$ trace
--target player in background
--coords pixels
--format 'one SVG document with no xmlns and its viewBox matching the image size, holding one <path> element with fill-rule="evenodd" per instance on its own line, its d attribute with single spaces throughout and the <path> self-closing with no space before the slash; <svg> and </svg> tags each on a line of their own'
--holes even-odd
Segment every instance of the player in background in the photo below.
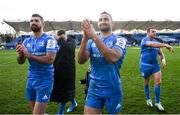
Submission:
<svg viewBox="0 0 180 115">
<path fill-rule="evenodd" d="M 146 102 L 148 106 L 153 107 L 152 101 L 150 95 L 150 76 L 152 75 L 154 79 L 154 85 L 155 101 L 155 105 L 159 111 L 164 111 L 164 109 L 160 101 L 160 94 L 161 76 L 161 72 L 160 67 L 158 63 L 158 58 L 157 60 L 158 55 L 159 55 L 161 62 L 162 67 L 163 69 L 166 65 L 166 60 L 161 48 L 165 47 L 167 49 L 171 52 L 173 52 L 173 47 L 172 47 L 169 45 L 164 43 L 160 43 L 158 39 L 156 39 L 156 29 L 153 27 L 151 27 L 147 29 L 147 35 L 146 37 L 142 39 L 141 44 L 141 52 L 140 67 L 141 75 L 143 76 L 144 80 L 144 91 L 147 99 Z"/>
</svg>

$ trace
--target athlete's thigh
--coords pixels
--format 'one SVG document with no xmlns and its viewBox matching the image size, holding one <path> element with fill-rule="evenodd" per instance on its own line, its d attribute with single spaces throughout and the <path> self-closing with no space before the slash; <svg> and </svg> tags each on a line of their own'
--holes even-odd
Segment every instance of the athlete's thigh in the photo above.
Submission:
<svg viewBox="0 0 180 115">
<path fill-rule="evenodd" d="M 29 80 L 28 78 L 26 86 L 26 99 L 29 101 L 34 101 L 35 103 L 36 97 L 36 90 L 33 88 L 32 83 L 33 85 L 33 80 Z"/>
<path fill-rule="evenodd" d="M 122 109 L 122 93 L 118 94 L 120 95 L 114 95 L 108 98 L 106 98 L 105 102 L 105 106 L 108 113 L 111 114 L 116 114 L 121 113 Z"/>
<path fill-rule="evenodd" d="M 95 95 L 91 92 L 88 92 L 85 102 L 84 112 L 87 113 L 91 112 L 95 113 L 93 112 L 97 112 L 101 111 L 104 105 L 104 99 L 102 97 Z"/>
<path fill-rule="evenodd" d="M 150 66 L 141 66 L 140 70 L 142 77 L 146 79 L 147 78 L 151 76 L 152 72 L 152 67 Z"/>
<path fill-rule="evenodd" d="M 34 89 L 35 87 L 36 93 L 36 100 L 34 108 L 33 114 L 44 114 L 45 110 L 46 107 L 50 99 L 51 92 L 53 87 L 53 81 L 49 80 L 36 80 L 33 85 Z"/>
<path fill-rule="evenodd" d="M 53 87 L 53 81 L 44 80 L 44 81 L 37 82 L 36 87 L 35 88 L 37 93 L 36 96 L 36 102 L 44 103 L 48 103 L 50 99 L 51 94 Z"/>
<path fill-rule="evenodd" d="M 155 85 L 159 85 L 161 82 L 161 71 L 157 71 L 159 72 L 153 73 L 153 75 L 152 75 L 154 79 L 154 83 Z"/>
</svg>

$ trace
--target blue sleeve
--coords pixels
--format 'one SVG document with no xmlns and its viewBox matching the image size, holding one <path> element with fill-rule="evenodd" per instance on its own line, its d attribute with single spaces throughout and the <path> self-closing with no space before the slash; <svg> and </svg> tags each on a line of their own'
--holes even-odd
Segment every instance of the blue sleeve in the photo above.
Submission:
<svg viewBox="0 0 180 115">
<path fill-rule="evenodd" d="M 126 46 L 126 39 L 121 37 L 119 38 L 117 38 L 115 43 L 114 44 L 112 48 L 114 48 L 121 52 L 122 56 L 123 55 L 125 54 Z"/>
<path fill-rule="evenodd" d="M 23 42 L 22 45 L 26 47 L 27 49 L 27 43 L 30 38 L 26 38 Z"/>
<path fill-rule="evenodd" d="M 58 48 L 57 41 L 56 42 L 55 38 L 51 37 L 49 37 L 47 41 L 46 50 L 46 52 L 56 53 Z"/>
<path fill-rule="evenodd" d="M 91 39 L 89 39 L 87 45 L 87 49 L 86 49 L 90 54 L 91 50 L 91 46 L 93 42 Z"/>
<path fill-rule="evenodd" d="M 153 41 L 149 41 L 151 40 L 144 38 L 146 39 L 142 39 L 141 44 L 141 46 L 147 46 L 146 43 L 149 42 L 155 42 Z"/>
<path fill-rule="evenodd" d="M 141 47 L 142 46 L 146 45 L 147 40 L 146 39 L 142 39 L 141 43 Z"/>
</svg>

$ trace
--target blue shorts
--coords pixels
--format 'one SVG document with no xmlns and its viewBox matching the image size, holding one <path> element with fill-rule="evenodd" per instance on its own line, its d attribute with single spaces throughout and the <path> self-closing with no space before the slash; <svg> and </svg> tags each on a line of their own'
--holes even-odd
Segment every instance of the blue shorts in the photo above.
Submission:
<svg viewBox="0 0 180 115">
<path fill-rule="evenodd" d="M 85 101 L 86 106 L 97 109 L 103 109 L 103 107 L 104 105 L 106 109 L 109 114 L 116 114 L 121 112 L 122 110 L 122 94 L 116 95 L 112 95 L 112 96 L 107 98 L 98 96 L 92 93 L 90 93 L 88 92 L 86 99 L 86 103 Z"/>
<path fill-rule="evenodd" d="M 140 67 L 141 75 L 145 78 L 146 78 L 155 73 L 159 71 L 160 71 L 160 69 L 159 64 L 152 65 L 150 64 L 141 64 Z"/>
<path fill-rule="evenodd" d="M 26 91 L 26 97 L 28 101 L 34 101 L 42 103 L 48 103 L 50 99 L 51 94 L 53 87 L 53 80 L 41 80 L 33 79 L 29 79 L 27 80 Z"/>
</svg>

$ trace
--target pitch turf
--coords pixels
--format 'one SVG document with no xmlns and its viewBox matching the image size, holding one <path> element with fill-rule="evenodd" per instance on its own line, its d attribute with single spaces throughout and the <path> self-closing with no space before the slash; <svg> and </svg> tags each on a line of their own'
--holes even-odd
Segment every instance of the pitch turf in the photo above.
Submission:
<svg viewBox="0 0 180 115">
<path fill-rule="evenodd" d="M 25 90 L 27 75 L 27 62 L 23 65 L 18 65 L 16 61 L 16 52 L 13 50 L 0 50 L 0 114 L 13 114 L 26 113 L 30 113 L 30 108 L 29 110 L 28 104 L 25 98 Z M 123 92 L 123 109 L 122 113 L 126 114 L 127 113 L 140 113 L 149 114 L 147 113 L 155 114 L 160 113 L 156 111 L 155 107 L 151 108 L 147 108 L 145 101 L 145 96 L 143 90 L 143 80 L 141 76 L 140 77 L 139 67 L 140 49 L 136 47 L 129 47 L 121 70 L 121 77 Z M 167 60 L 167 66 L 162 72 L 161 100 L 162 103 L 165 109 L 165 114 L 168 113 L 180 114 L 180 47 L 175 47 L 175 53 L 171 54 L 165 49 L 163 49 L 165 55 Z M 72 114 L 77 113 L 78 114 L 83 113 L 84 100 L 84 96 L 83 92 L 84 86 L 79 84 L 79 80 L 84 78 L 85 73 L 88 67 L 88 62 L 84 65 L 80 65 L 76 62 L 76 99 L 78 103 L 78 106 Z M 58 103 L 49 103 L 47 108 L 46 113 L 52 114 L 56 114 L 58 110 Z M 151 80 L 151 96 L 154 101 L 153 80 Z M 66 109 L 71 104 L 67 103 Z"/>
</svg>

